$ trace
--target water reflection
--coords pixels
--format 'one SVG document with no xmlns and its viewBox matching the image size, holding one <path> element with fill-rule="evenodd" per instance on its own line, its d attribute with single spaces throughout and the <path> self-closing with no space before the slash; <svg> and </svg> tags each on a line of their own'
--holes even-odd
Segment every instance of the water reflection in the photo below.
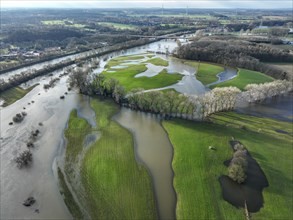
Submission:
<svg viewBox="0 0 293 220">
<path fill-rule="evenodd" d="M 173 155 L 173 149 L 166 133 L 160 124 L 160 119 L 153 115 L 140 112 L 131 111 L 130 109 L 122 108 L 118 115 L 115 116 L 115 120 L 123 126 L 131 131 L 132 131 L 135 141 L 135 151 L 137 159 L 147 167 L 152 177 L 158 206 L 160 219 L 175 219 L 175 215 L 176 197 L 173 186 L 173 171 L 171 166 Z"/>
<path fill-rule="evenodd" d="M 252 104 L 242 102 L 238 102 L 237 105 L 236 112 L 247 114 L 259 117 L 268 117 L 284 121 L 293 122 L 293 93 L 291 93 L 286 95 L 275 98 L 268 99 L 265 101 L 261 103 L 250 103 Z"/>
</svg>

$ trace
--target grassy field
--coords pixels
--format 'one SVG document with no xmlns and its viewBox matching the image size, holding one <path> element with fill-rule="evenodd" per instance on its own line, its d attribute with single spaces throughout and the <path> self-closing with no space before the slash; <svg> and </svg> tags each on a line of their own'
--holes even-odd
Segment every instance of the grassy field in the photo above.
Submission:
<svg viewBox="0 0 293 220">
<path fill-rule="evenodd" d="M 118 80 L 121 84 L 121 85 L 125 87 L 126 91 L 130 91 L 132 89 L 138 88 L 142 88 L 146 90 L 151 89 L 164 87 L 169 86 L 176 83 L 184 77 L 180 74 L 168 74 L 166 69 L 163 69 L 160 73 L 155 76 L 151 77 L 147 77 L 145 76 L 134 78 L 134 76 L 138 74 L 147 70 L 147 68 L 144 64 L 140 64 L 138 65 L 133 65 L 126 68 L 117 70 L 114 72 L 102 72 L 109 78 L 114 78 Z"/>
<path fill-rule="evenodd" d="M 1 92 L 1 99 L 2 99 L 6 102 L 3 105 L 3 107 L 7 106 L 12 104 L 23 97 L 39 84 L 36 84 L 31 87 L 27 89 L 23 89 L 20 87 L 14 87 L 3 92 Z"/>
<path fill-rule="evenodd" d="M 262 73 L 254 71 L 243 69 L 239 69 L 238 74 L 236 77 L 230 80 L 214 85 L 211 86 L 211 88 L 220 87 L 224 87 L 233 86 L 237 87 L 243 91 L 246 85 L 254 83 L 257 84 L 268 82 L 270 82 L 274 80 L 273 78 Z"/>
<path fill-rule="evenodd" d="M 197 69 L 196 78 L 200 81 L 205 85 L 212 83 L 218 80 L 217 74 L 218 74 L 224 71 L 224 68 L 220 66 L 207 63 L 191 61 L 186 61 L 185 64 L 192 66 Z"/>
<path fill-rule="evenodd" d="M 72 215 L 73 216 L 77 219 L 82 219 L 82 212 L 81 212 L 79 207 L 75 202 L 73 197 L 65 181 L 64 175 L 63 174 L 59 167 L 58 170 L 58 176 L 59 180 L 60 192 L 63 196 L 64 197 L 64 201 L 69 210 Z"/>
<path fill-rule="evenodd" d="M 264 118 L 260 118 L 233 113 L 221 113 L 211 117 L 212 123 L 198 123 L 181 120 L 164 121 L 163 125 L 169 136 L 174 148 L 174 152 L 173 167 L 175 176 L 174 179 L 174 185 L 177 195 L 178 201 L 176 211 L 177 219 L 245 219 L 244 211 L 234 207 L 222 199 L 220 185 L 217 178 L 223 174 L 227 174 L 227 169 L 222 163 L 233 155 L 228 143 L 232 136 L 241 141 L 247 148 L 260 165 L 268 179 L 269 183 L 269 187 L 264 189 L 263 193 L 264 197 L 264 207 L 258 213 L 252 214 L 252 219 L 290 219 L 293 213 L 293 197 L 292 176 L 293 168 L 292 135 L 278 133 L 274 130 L 279 129 L 292 133 L 292 126 L 290 123 L 282 122 Z M 216 151 L 209 150 L 209 146 L 216 146 Z"/>
<path fill-rule="evenodd" d="M 81 171 L 80 175 L 84 186 L 85 195 L 81 195 L 81 200 L 88 210 L 89 214 L 92 219 L 156 219 L 157 215 L 156 211 L 153 191 L 150 177 L 144 167 L 136 162 L 134 154 L 134 150 L 132 134 L 110 118 L 117 112 L 119 107 L 110 100 L 105 100 L 91 99 L 91 105 L 96 113 L 96 121 L 99 132 L 101 132 L 101 137 L 89 147 L 82 161 Z M 66 151 L 66 162 L 70 161 L 74 163 L 82 149 L 85 136 L 96 128 L 90 128 L 87 122 L 83 119 L 77 117 L 76 111 L 73 111 L 70 116 L 68 127 L 65 133 L 68 140 Z"/>
<path fill-rule="evenodd" d="M 47 25 L 58 25 L 72 27 L 79 28 L 83 28 L 86 26 L 82 24 L 78 24 L 73 22 L 69 20 L 45 20 L 40 22 L 42 22 L 42 24 Z"/>
<path fill-rule="evenodd" d="M 150 62 L 158 64 L 168 64 L 168 62 L 162 59 L 158 58 L 149 59 L 145 62 L 137 64 L 132 64 L 120 69 L 115 69 L 111 67 L 113 67 L 121 64 L 126 61 L 131 61 L 140 60 L 145 57 L 141 55 L 134 55 L 130 56 L 123 56 L 115 58 L 109 61 L 106 65 L 107 70 L 102 73 L 108 78 L 114 78 L 118 80 L 121 84 L 121 85 L 125 87 L 126 91 L 130 91 L 132 89 L 137 88 L 150 89 L 166 87 L 176 83 L 184 77 L 180 74 L 168 74 L 166 68 L 156 75 L 152 77 L 148 77 L 144 76 L 135 78 L 134 76 L 147 70 L 146 63 Z"/>
<path fill-rule="evenodd" d="M 137 26 L 129 24 L 124 24 L 109 22 L 98 22 L 98 24 L 103 26 L 112 27 L 116 29 L 120 29 L 124 30 L 126 29 L 133 30 L 137 29 Z"/>
<path fill-rule="evenodd" d="M 119 65 L 126 61 L 126 62 L 129 61 L 133 61 L 140 60 L 144 58 L 144 56 L 140 55 L 132 55 L 130 56 L 122 56 L 111 59 L 105 66 L 105 68 L 109 68 L 110 69 L 111 67 Z"/>
<path fill-rule="evenodd" d="M 150 63 L 157 66 L 168 66 L 169 64 L 169 62 L 163 59 L 156 57 L 158 58 L 154 58 L 147 61 L 147 63 Z"/>
</svg>

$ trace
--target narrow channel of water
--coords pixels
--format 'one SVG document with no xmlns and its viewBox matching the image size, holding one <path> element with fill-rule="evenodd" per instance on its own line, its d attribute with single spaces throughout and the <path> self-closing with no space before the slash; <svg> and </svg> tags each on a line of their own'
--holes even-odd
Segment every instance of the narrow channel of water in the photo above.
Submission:
<svg viewBox="0 0 293 220">
<path fill-rule="evenodd" d="M 210 87 L 209 86 L 218 84 L 225 81 L 230 80 L 236 77 L 237 75 L 237 69 L 229 67 L 223 67 L 225 68 L 224 71 L 218 74 L 217 75 L 218 79 L 217 81 L 206 85 L 206 87 Z"/>
<path fill-rule="evenodd" d="M 122 108 L 120 112 L 114 117 L 116 121 L 126 128 L 130 130 L 133 134 L 135 142 L 135 151 L 138 162 L 143 163 L 147 168 L 152 178 L 160 219 L 175 219 L 176 195 L 173 186 L 173 172 L 172 168 L 173 148 L 165 131 L 162 127 L 158 118 L 153 115 L 140 112 L 136 112 L 126 108 Z"/>
</svg>

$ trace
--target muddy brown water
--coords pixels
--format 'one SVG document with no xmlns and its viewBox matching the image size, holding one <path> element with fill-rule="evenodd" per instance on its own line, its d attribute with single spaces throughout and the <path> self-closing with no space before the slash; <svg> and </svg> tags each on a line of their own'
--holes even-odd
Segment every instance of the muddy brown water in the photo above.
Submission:
<svg viewBox="0 0 293 220">
<path fill-rule="evenodd" d="M 86 119 L 90 124 L 95 125 L 93 120 L 91 119 L 93 114 L 90 109 L 88 97 L 71 92 L 62 101 L 59 97 L 67 91 L 66 81 L 66 77 L 62 78 L 55 87 L 46 91 L 43 89 L 43 85 L 49 81 L 50 77 L 45 77 L 44 80 L 40 80 L 40 85 L 36 87 L 24 97 L 13 104 L 0 110 L 1 124 L 0 156 L 1 174 L 1 185 L 0 189 L 1 195 L 0 205 L 1 205 L 0 219 L 20 219 L 24 218 L 29 219 L 73 219 L 67 208 L 59 191 L 57 178 L 55 172 L 56 167 L 55 158 L 59 154 L 64 130 L 70 113 L 73 108 L 78 109 L 78 115 Z M 30 132 L 35 129 L 40 129 L 40 138 L 35 142 L 36 148 L 32 149 L 33 157 L 33 163 L 29 168 L 18 169 L 13 160 L 18 153 L 26 149 L 25 143 L 28 139 Z M 20 124 L 8 125 L 14 115 L 25 110 L 28 114 Z M 23 206 L 22 202 L 31 195 L 38 201 L 33 206 L 28 208 Z M 39 122 L 43 122 L 43 126 L 38 126 Z M 38 209 L 39 213 L 34 211 Z"/>
<path fill-rule="evenodd" d="M 32 219 L 73 219 L 68 210 L 59 191 L 56 173 L 56 158 L 62 154 L 64 143 L 62 143 L 64 130 L 71 110 L 77 108 L 79 116 L 85 118 L 91 125 L 95 127 L 94 113 L 90 108 L 89 99 L 72 91 L 62 101 L 58 98 L 67 91 L 66 84 L 67 77 L 63 77 L 54 88 L 44 91 L 43 84 L 48 82 L 51 77 L 41 76 L 26 83 L 23 87 L 29 87 L 37 82 L 41 84 L 36 87 L 24 97 L 10 106 L 0 109 L 1 130 L 0 151 L 1 184 L 0 191 L 1 195 L 0 206 L 0 219 L 17 219 L 21 218 Z M 130 110 L 122 109 L 121 114 L 116 116 L 119 123 L 132 130 L 136 142 L 135 149 L 137 158 L 150 172 L 153 182 L 159 213 L 161 219 L 175 219 L 176 196 L 173 187 L 173 174 L 171 165 L 172 159 L 172 147 L 165 132 L 159 123 L 159 119 L 144 113 L 131 112 Z M 24 143 L 27 139 L 31 130 L 40 128 L 41 135 L 36 143 L 37 147 L 33 151 L 34 162 L 30 168 L 21 170 L 17 169 L 13 159 L 18 152 L 25 149 Z M 173 61 L 168 69 L 169 72 L 183 70 L 183 80 L 176 85 L 178 90 L 186 91 L 193 94 L 200 94 L 206 91 L 193 75 L 194 70 L 178 63 Z M 167 47 L 171 50 L 176 47 L 176 41 L 161 41 L 144 46 L 112 53 L 101 57 L 100 67 L 94 73 L 102 72 L 107 61 L 103 61 L 103 57 L 112 57 L 129 54 L 143 53 L 149 50 L 156 51 L 160 42 L 162 48 Z M 8 124 L 16 113 L 22 111 L 24 106 L 28 115 L 24 121 L 18 125 L 9 126 Z M 23 207 L 22 202 L 29 196 L 34 196 L 37 200 L 36 206 L 30 208 Z M 0 78 L 5 78 L 29 68 L 41 68 L 46 62 L 36 66 L 23 68 L 6 74 L 2 74 Z M 90 134 L 84 143 L 85 147 L 92 143 L 99 134 Z M 63 70 L 54 72 L 54 77 L 60 74 Z M 43 122 L 43 126 L 39 127 L 38 122 Z M 189 87 L 198 89 L 196 90 L 185 89 Z M 35 208 L 39 209 L 39 213 L 34 212 Z M 280 115 L 283 113 L 279 111 L 275 113 Z M 33 104 L 27 105 L 33 100 Z M 246 113 L 250 112 L 248 107 Z M 52 62 L 59 62 L 58 59 Z"/>
<path fill-rule="evenodd" d="M 58 179 L 56 175 L 56 158 L 59 158 L 63 151 L 63 135 L 71 110 L 75 108 L 78 109 L 78 115 L 85 118 L 94 127 L 93 112 L 89 107 L 89 102 L 79 95 L 72 91 L 61 101 L 59 97 L 67 91 L 67 77 L 63 77 L 54 87 L 44 92 L 43 85 L 49 82 L 52 77 L 46 76 L 42 76 L 30 81 L 22 86 L 28 87 L 37 82 L 41 84 L 31 91 L 24 97 L 8 107 L 0 108 L 1 128 L 0 151 L 1 179 L 0 177 L 1 185 L 0 190 L 1 196 L 0 205 L 1 209 L 0 216 L 1 219 L 17 219 L 21 218 L 34 219 L 73 219 L 67 208 L 59 191 L 58 184 Z M 40 128 L 41 135 L 36 143 L 37 147 L 33 151 L 33 165 L 27 169 L 18 170 L 13 159 L 20 152 L 26 149 L 25 143 L 32 129 Z M 125 54 L 130 54 L 143 53 L 149 50 L 157 50 L 159 41 L 142 47 L 138 47 L 123 51 L 115 52 L 105 56 L 113 57 Z M 14 115 L 22 111 L 24 106 L 28 114 L 24 121 L 17 125 L 12 126 L 8 125 Z M 29 208 L 23 207 L 22 202 L 30 196 L 35 197 L 37 201 L 36 206 Z M 2 74 L 0 78 L 5 78 L 29 68 L 36 68 L 36 66 L 24 68 L 10 73 Z M 162 41 L 160 45 L 167 46 L 171 49 L 176 46 L 176 41 Z M 102 70 L 107 61 L 103 61 L 104 55 L 101 59 L 101 67 L 95 71 L 97 73 Z M 85 143 L 85 147 L 94 141 L 94 136 L 89 136 Z M 58 76 L 63 70 L 53 72 L 54 77 Z M 48 62 L 37 64 L 39 68 L 48 63 Z M 45 125 L 39 128 L 38 123 L 41 122 Z M 172 186 L 172 180 L 169 180 L 168 186 Z M 35 209 L 39 209 L 39 213 L 34 212 Z M 170 200 L 175 204 L 175 199 Z M 171 167 L 171 159 L 168 166 Z M 176 212 L 174 206 L 172 212 Z M 55 60 L 50 63 L 59 61 Z M 33 104 L 30 102 L 34 100 Z"/>
<path fill-rule="evenodd" d="M 152 179 L 160 219 L 166 219 L 170 220 L 175 218 L 176 195 L 173 186 L 173 172 L 172 168 L 173 148 L 165 131 L 161 125 L 160 120 L 157 116 L 140 112 L 133 111 L 123 107 L 121 110 L 114 118 L 118 123 L 132 132 L 135 142 L 135 147 L 136 159 L 143 164 L 148 169 Z"/>
<path fill-rule="evenodd" d="M 247 159 L 248 165 L 246 175 L 247 173 L 247 178 L 243 184 L 239 184 L 234 181 L 229 177 L 225 175 L 221 176 L 219 179 L 221 185 L 223 198 L 228 202 L 234 206 L 238 208 L 240 207 L 244 208 L 246 201 L 248 211 L 254 213 L 259 211 L 264 205 L 264 201 L 262 191 L 264 188 L 269 186 L 268 181 L 264 173 L 259 165 L 255 159 L 247 152 Z M 231 160 L 228 160 L 223 163 L 227 166 L 229 166 Z M 230 142 L 232 146 L 234 142 Z"/>
<path fill-rule="evenodd" d="M 278 97 L 268 99 L 261 103 L 251 103 L 251 104 L 243 102 L 238 102 L 237 105 L 236 112 L 244 114 L 252 115 L 258 117 L 267 117 L 283 121 L 289 122 L 293 122 L 293 94 L 292 92 Z"/>
</svg>

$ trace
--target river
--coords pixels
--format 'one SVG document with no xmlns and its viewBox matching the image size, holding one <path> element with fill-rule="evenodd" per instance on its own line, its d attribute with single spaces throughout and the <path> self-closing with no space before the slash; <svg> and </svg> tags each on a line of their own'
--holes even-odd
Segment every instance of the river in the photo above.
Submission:
<svg viewBox="0 0 293 220">
<path fill-rule="evenodd" d="M 35 219 L 71 219 L 72 217 L 67 208 L 59 191 L 56 174 L 56 157 L 60 156 L 63 149 L 63 135 L 71 110 L 76 108 L 80 116 L 85 118 L 94 126 L 92 119 L 94 115 L 90 108 L 88 99 L 72 91 L 61 101 L 60 96 L 67 92 L 67 76 L 61 78 L 54 88 L 45 91 L 42 86 L 52 78 L 48 76 L 43 76 L 30 81 L 22 86 L 26 87 L 37 82 L 41 83 L 24 97 L 11 105 L 0 109 L 1 125 L 1 146 L 0 150 L 1 156 L 0 160 L 1 170 L 1 184 L 0 219 L 16 219 L 20 218 Z M 160 124 L 160 120 L 149 114 L 134 112 L 128 109 L 123 108 L 115 118 L 121 125 L 132 131 L 135 141 L 135 152 L 138 162 L 143 163 L 152 177 L 159 213 L 160 219 L 175 219 L 176 196 L 173 187 L 173 172 L 171 164 L 173 155 L 173 150 L 166 133 Z M 185 75 L 183 79 L 172 87 L 178 91 L 193 94 L 201 94 L 208 90 L 194 76 L 195 70 L 169 57 L 157 55 L 169 60 L 168 72 L 179 72 Z M 163 40 L 151 44 L 122 51 L 114 52 L 101 57 L 100 68 L 96 69 L 94 73 L 101 73 L 107 61 L 103 58 L 125 55 L 144 53 L 148 51 L 164 51 L 166 47 L 171 51 L 177 46 L 175 41 L 169 40 Z M 33 150 L 33 163 L 31 167 L 19 170 L 13 160 L 18 153 L 26 149 L 25 145 L 31 131 L 39 128 L 41 134 Z M 9 125 L 13 116 L 22 111 L 26 111 L 28 115 L 21 124 Z M 38 202 L 29 209 L 21 204 L 28 196 L 34 196 Z M 6 77 L 29 68 L 37 68 L 34 66 L 4 74 Z M 53 72 L 54 76 L 58 76 L 63 70 Z M 60 58 L 49 62 L 58 62 L 64 58 Z M 37 65 L 41 67 L 49 63 L 45 62 Z M 249 111 L 254 107 L 249 107 Z M 38 124 L 42 122 L 42 127 Z"/>
<path fill-rule="evenodd" d="M 173 157 L 173 148 L 165 131 L 160 123 L 160 118 L 154 115 L 141 112 L 136 112 L 126 108 L 122 108 L 120 112 L 115 116 L 115 120 L 123 126 L 131 131 L 134 137 L 135 143 L 135 149 L 137 160 L 146 166 L 152 178 L 159 212 L 160 219 L 175 219 L 176 195 L 173 186 L 173 171 L 171 166 Z"/>
<path fill-rule="evenodd" d="M 42 86 L 49 82 L 52 77 L 59 76 L 63 71 L 59 70 L 54 72 L 52 76 L 42 76 L 32 80 L 20 86 L 29 87 L 37 82 L 41 84 L 37 86 L 24 97 L 11 105 L 0 109 L 1 125 L 1 146 L 0 150 L 1 178 L 1 197 L 0 206 L 1 208 L 0 219 L 16 219 L 20 218 L 35 219 L 46 219 L 50 218 L 61 219 L 71 219 L 72 217 L 67 208 L 59 191 L 58 184 L 58 178 L 53 174 L 56 174 L 56 157 L 62 154 L 63 140 L 63 135 L 70 113 L 74 109 L 78 109 L 79 115 L 87 119 L 94 117 L 89 109 L 89 102 L 84 100 L 80 95 L 72 91 L 61 101 L 60 96 L 67 92 L 67 76 L 63 77 L 57 83 L 55 87 L 45 91 Z M 39 129 L 41 134 L 37 141 L 33 150 L 33 163 L 31 167 L 19 170 L 16 166 L 14 159 L 18 153 L 24 151 L 31 131 Z M 149 50 L 160 50 L 158 44 L 161 44 L 161 48 L 168 47 L 172 50 L 176 47 L 176 42 L 163 40 L 148 45 L 108 54 L 101 57 L 101 61 L 100 68 L 94 71 L 97 73 L 102 71 L 107 61 L 103 58 L 118 56 L 124 54 L 132 54 L 143 53 Z M 30 68 L 40 68 L 45 64 L 57 62 L 65 58 L 60 58 L 55 60 L 39 64 L 19 70 L 7 73 L 1 75 L 1 77 L 7 77 Z M 13 125 L 9 125 L 14 115 L 23 111 L 27 112 L 27 116 L 21 123 Z M 28 208 L 22 205 L 22 202 L 30 196 L 35 197 L 37 202 L 32 207 Z M 171 161 L 170 157 L 164 162 L 167 167 L 169 163 L 168 172 L 172 177 Z M 169 188 L 173 183 L 169 177 L 168 184 Z M 175 198 L 170 206 L 174 207 Z M 158 127 L 160 122 L 154 121 Z M 39 126 L 40 121 L 44 126 Z M 174 209 L 173 207 L 172 214 L 174 217 Z M 171 196 L 175 196 L 174 191 Z M 169 148 L 171 150 L 169 142 Z"/>
</svg>

